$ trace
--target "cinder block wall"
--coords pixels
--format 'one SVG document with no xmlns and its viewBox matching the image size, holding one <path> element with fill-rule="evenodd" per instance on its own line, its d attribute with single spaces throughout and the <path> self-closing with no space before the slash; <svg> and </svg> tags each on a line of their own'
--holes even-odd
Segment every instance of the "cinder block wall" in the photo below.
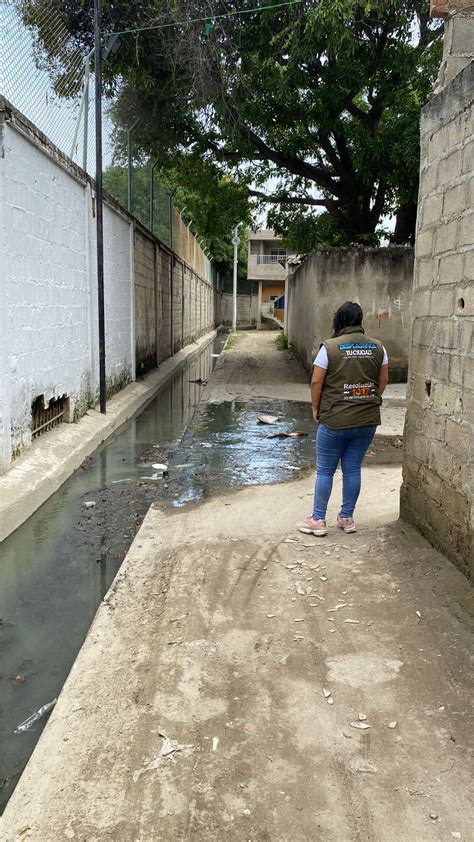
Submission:
<svg viewBox="0 0 474 842">
<path fill-rule="evenodd" d="M 472 537 L 472 455 L 474 376 L 472 365 L 474 308 L 473 292 L 474 272 L 474 63 L 471 63 L 424 107 L 421 124 L 421 165 L 413 298 L 413 329 L 410 357 L 408 405 L 405 433 L 405 452 L 401 498 L 401 516 L 417 526 L 430 541 L 439 547 L 466 572 L 472 575 L 474 568 Z"/>
<path fill-rule="evenodd" d="M 32 402 L 42 395 L 46 404 L 58 398 L 67 398 L 66 419 L 78 420 L 98 398 L 98 334 L 95 211 L 92 180 L 12 106 L 0 97 L 0 138 L 3 144 L 0 159 L 0 235 L 2 259 L 0 268 L 0 474 L 9 468 L 12 460 L 31 445 Z M 184 229 L 192 265 L 165 246 L 108 196 L 104 204 L 104 274 L 106 338 L 106 386 L 109 395 L 214 327 L 215 300 L 217 295 L 210 281 L 211 266 L 192 234 Z"/>
<path fill-rule="evenodd" d="M 258 296 L 241 294 L 237 296 L 237 326 L 245 326 L 256 325 L 258 316 Z M 227 326 L 232 325 L 233 311 L 233 296 L 228 293 L 223 293 L 219 295 L 218 304 L 218 323 Z"/>
<path fill-rule="evenodd" d="M 391 381 L 405 382 L 407 377 L 409 341 L 410 337 L 413 272 L 413 249 L 408 247 L 362 249 L 352 248 L 321 248 L 313 252 L 288 279 L 288 337 L 299 359 L 307 369 L 311 370 L 315 354 L 323 340 L 331 336 L 334 311 L 347 300 L 358 302 L 364 311 L 364 324 L 367 334 L 382 341 L 389 354 Z"/>
<path fill-rule="evenodd" d="M 214 328 L 214 298 L 218 295 L 210 282 L 202 277 L 178 255 L 172 252 L 135 221 L 134 230 L 135 323 L 136 329 L 136 375 L 140 376 L 205 333 Z"/>
</svg>

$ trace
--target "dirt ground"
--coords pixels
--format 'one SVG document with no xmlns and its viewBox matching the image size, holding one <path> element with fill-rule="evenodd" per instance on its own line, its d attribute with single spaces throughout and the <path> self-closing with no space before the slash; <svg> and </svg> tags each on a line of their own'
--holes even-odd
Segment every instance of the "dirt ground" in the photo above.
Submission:
<svg viewBox="0 0 474 842">
<path fill-rule="evenodd" d="M 366 467 L 356 535 L 346 536 L 332 526 L 326 539 L 298 534 L 294 523 L 311 509 L 312 477 L 228 492 L 180 509 L 158 503 L 150 510 L 97 616 L 44 732 L 0 823 L 1 840 L 33 839 L 37 842 L 148 842 L 178 840 L 257 842 L 418 842 L 472 838 L 473 812 L 469 799 L 472 739 L 469 649 L 472 645 L 472 592 L 463 576 L 412 529 L 398 521 L 399 465 L 377 465 Z M 341 490 L 338 476 L 328 519 L 333 525 Z M 225 379 L 226 354 L 216 372 L 217 384 Z M 215 399 L 214 379 L 205 396 Z"/>
</svg>

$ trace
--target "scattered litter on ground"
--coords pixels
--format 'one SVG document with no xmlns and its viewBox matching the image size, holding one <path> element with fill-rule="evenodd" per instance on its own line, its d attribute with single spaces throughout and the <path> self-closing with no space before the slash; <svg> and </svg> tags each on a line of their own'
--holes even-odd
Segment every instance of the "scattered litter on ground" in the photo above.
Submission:
<svg viewBox="0 0 474 842">
<path fill-rule="evenodd" d="M 367 717 L 364 713 L 359 713 L 358 716 L 358 720 L 362 722 L 365 721 L 366 721 Z"/>
<path fill-rule="evenodd" d="M 377 767 L 371 761 L 363 759 L 359 759 L 350 764 L 350 768 L 354 771 L 360 773 L 377 773 Z"/>
<path fill-rule="evenodd" d="M 321 576 L 319 577 L 322 582 L 324 582 L 328 581 L 328 578 L 325 576 Z"/>
<path fill-rule="evenodd" d="M 360 621 L 348 618 L 344 620 L 344 623 L 349 624 L 360 624 Z"/>
<path fill-rule="evenodd" d="M 168 622 L 172 623 L 179 622 L 187 617 L 187 613 L 180 615 L 169 620 L 171 621 Z"/>
<path fill-rule="evenodd" d="M 370 727 L 366 722 L 362 722 L 357 720 L 350 723 L 351 727 L 361 730 L 366 730 L 370 728 Z"/>
<path fill-rule="evenodd" d="M 167 471 L 169 466 L 163 463 L 153 463 L 151 466 L 152 468 L 156 470 Z"/>
<path fill-rule="evenodd" d="M 175 645 L 179 645 L 182 643 L 183 643 L 184 638 L 182 637 L 180 637 L 174 640 L 168 641 L 168 646 Z"/>
<path fill-rule="evenodd" d="M 437 814 L 432 812 L 431 814 L 430 812 L 430 816 L 429 816 L 432 821 L 437 821 L 439 817 Z"/>
<path fill-rule="evenodd" d="M 295 623 L 300 623 L 305 621 L 304 618 L 297 618 L 295 619 L 294 620 Z"/>
<path fill-rule="evenodd" d="M 34 713 L 24 721 L 17 726 L 13 733 L 18 734 L 25 732 L 31 729 L 33 725 L 41 719 L 48 713 L 52 710 L 58 700 L 55 697 L 52 701 L 46 704 L 41 707 Z"/>
<path fill-rule="evenodd" d="M 213 744 L 212 749 L 214 753 L 217 749 L 219 741 L 219 739 L 218 737 L 214 737 L 213 740 Z"/>
<path fill-rule="evenodd" d="M 299 543 L 298 539 L 291 538 L 288 538 L 284 539 L 283 543 L 288 543 L 297 544 Z"/>
<path fill-rule="evenodd" d="M 163 732 L 159 731 L 159 736 L 164 740 L 159 754 L 141 769 L 133 772 L 133 782 L 135 783 L 139 780 L 140 776 L 146 772 L 158 769 L 162 764 L 165 757 L 170 762 L 176 763 L 175 753 L 192 750 L 195 746 L 188 744 L 179 744 L 177 740 L 171 739 Z"/>
<path fill-rule="evenodd" d="M 273 614 L 267 613 L 266 616 L 267 618 L 271 619 L 275 617 L 275 615 Z"/>
<path fill-rule="evenodd" d="M 211 353 L 211 358 L 217 358 L 221 355 L 216 353 Z"/>
<path fill-rule="evenodd" d="M 456 832 L 452 831 L 451 834 L 454 838 L 458 839 L 462 839 L 461 834 L 460 832 Z"/>
<path fill-rule="evenodd" d="M 335 612 L 347 606 L 349 604 L 347 603 L 340 603 L 335 606 L 335 607 L 331 609 L 327 609 L 327 612 L 330 613 Z"/>
<path fill-rule="evenodd" d="M 268 651 L 273 639 L 271 635 L 265 635 L 260 637 L 259 637 L 255 644 L 255 650 L 257 651 L 261 650 Z"/>
<path fill-rule="evenodd" d="M 415 612 L 419 619 L 421 620 L 422 618 L 421 612 L 418 610 Z"/>
<path fill-rule="evenodd" d="M 393 729 L 397 727 L 398 722 L 397 721 L 393 721 L 389 723 L 388 727 L 391 729 Z"/>
<path fill-rule="evenodd" d="M 96 502 L 94 501 L 85 501 L 83 505 L 88 509 L 96 506 Z"/>
<path fill-rule="evenodd" d="M 270 425 L 276 423 L 280 420 L 279 416 L 268 414 L 257 414 L 257 421 L 262 424 Z"/>
<path fill-rule="evenodd" d="M 302 635 L 295 635 L 293 639 L 295 641 L 304 640 L 304 636 Z"/>
</svg>

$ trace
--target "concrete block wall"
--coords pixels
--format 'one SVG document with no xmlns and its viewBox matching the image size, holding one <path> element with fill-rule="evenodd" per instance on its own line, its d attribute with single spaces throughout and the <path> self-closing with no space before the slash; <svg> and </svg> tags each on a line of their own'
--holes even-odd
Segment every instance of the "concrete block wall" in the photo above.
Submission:
<svg viewBox="0 0 474 842">
<path fill-rule="evenodd" d="M 424 107 L 421 122 L 421 165 L 413 295 L 413 330 L 411 344 L 401 511 L 403 517 L 417 526 L 430 541 L 439 547 L 467 573 L 474 573 L 472 534 L 472 447 L 474 400 L 473 344 L 474 300 L 474 62 L 468 66 Z"/>
<path fill-rule="evenodd" d="M 243 326 L 256 325 L 258 317 L 258 295 L 249 295 L 239 294 L 237 297 L 237 326 Z M 233 298 L 232 294 L 226 293 L 221 293 L 218 299 L 218 312 L 217 321 L 221 324 L 227 326 L 232 326 L 233 310 Z"/>
<path fill-rule="evenodd" d="M 12 106 L 0 98 L 0 234 L 2 250 L 0 294 L 0 474 L 9 468 L 12 460 L 31 445 L 31 402 L 43 394 L 46 406 L 50 400 L 66 396 L 68 421 L 78 419 L 98 398 L 98 338 L 95 205 L 94 186 L 87 174 L 74 164 Z M 112 394 L 214 326 L 215 292 L 210 282 L 199 275 L 196 265 L 211 275 L 210 263 L 190 233 L 186 243 L 198 262 L 192 267 L 161 243 L 109 197 L 104 204 L 104 275 L 106 330 L 106 373 L 108 394 Z"/>
<path fill-rule="evenodd" d="M 84 413 L 97 397 L 98 338 L 94 208 L 90 183 L 82 181 L 76 168 L 68 169 L 53 146 L 16 113 L 3 109 L 0 113 L 2 152 L 0 156 L 1 174 L 2 303 L 3 317 L 0 358 L 2 369 L 2 437 L 0 471 L 7 469 L 11 460 L 31 445 L 31 404 L 43 394 L 46 406 L 51 399 L 68 398 L 68 416 L 72 420 Z M 133 375 L 133 329 L 130 317 L 131 303 L 131 222 L 126 215 L 105 207 L 104 287 L 107 312 L 106 353 L 107 357 L 107 387 L 110 394 L 130 381 Z"/>
<path fill-rule="evenodd" d="M 209 281 L 203 278 L 179 256 L 172 252 L 144 229 L 135 225 L 135 272 L 136 374 L 140 376 L 214 327 L 214 298 L 217 294 Z"/>
<path fill-rule="evenodd" d="M 351 248 L 320 248 L 308 256 L 304 261 L 288 278 L 287 314 L 288 326 L 288 339 L 292 344 L 299 359 L 307 369 L 311 370 L 315 355 L 322 341 L 332 335 L 332 324 L 334 312 L 338 306 L 348 300 L 359 302 L 364 312 L 364 326 L 367 334 L 382 341 L 389 355 L 391 381 L 406 382 L 408 363 L 408 353 L 410 334 L 413 273 L 413 250 L 409 247 L 361 249 Z"/>
</svg>

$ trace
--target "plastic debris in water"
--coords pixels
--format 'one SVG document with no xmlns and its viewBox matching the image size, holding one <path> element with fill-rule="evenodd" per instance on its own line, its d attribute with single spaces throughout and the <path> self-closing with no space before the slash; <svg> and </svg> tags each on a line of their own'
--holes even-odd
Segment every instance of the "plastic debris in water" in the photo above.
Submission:
<svg viewBox="0 0 474 842">
<path fill-rule="evenodd" d="M 23 722 L 17 726 L 13 733 L 18 734 L 25 732 L 31 729 L 33 725 L 50 712 L 57 702 L 57 698 L 54 698 L 52 701 L 46 704 L 41 707 L 33 714 L 29 717 Z"/>
<path fill-rule="evenodd" d="M 309 435 L 307 432 L 299 431 L 293 431 L 285 432 L 281 432 L 275 433 L 266 437 L 269 439 L 292 438 L 306 437 Z"/>
<path fill-rule="evenodd" d="M 260 414 L 256 416 L 259 423 L 266 424 L 273 424 L 279 421 L 279 417 L 269 414 Z"/>
</svg>

